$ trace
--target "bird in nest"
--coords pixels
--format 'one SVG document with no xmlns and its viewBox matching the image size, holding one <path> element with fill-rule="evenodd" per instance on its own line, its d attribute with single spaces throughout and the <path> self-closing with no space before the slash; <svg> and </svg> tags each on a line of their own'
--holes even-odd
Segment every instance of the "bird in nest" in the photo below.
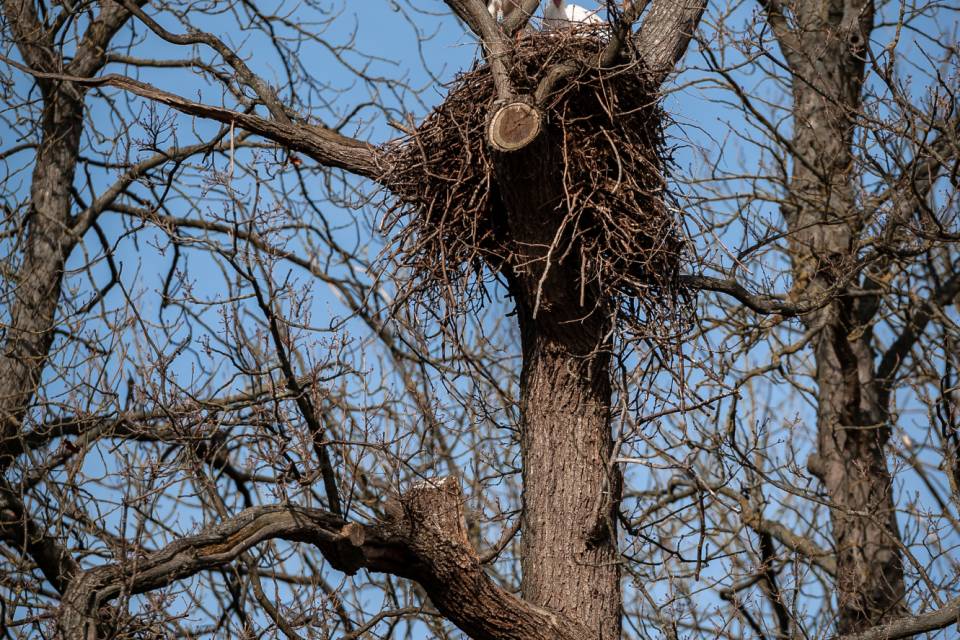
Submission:
<svg viewBox="0 0 960 640">
<path fill-rule="evenodd" d="M 561 29 L 570 28 L 585 24 L 590 25 L 597 25 L 605 22 L 597 15 L 599 10 L 590 10 L 575 4 L 569 4 L 564 0 L 549 0 L 544 10 L 543 24 L 545 29 Z"/>
<path fill-rule="evenodd" d="M 523 0 L 490 0 L 488 4 L 488 10 L 495 20 L 501 21 L 507 18 L 515 10 L 519 7 L 519 3 Z"/>
<path fill-rule="evenodd" d="M 546 8 L 544 9 L 543 26 L 544 30 L 554 30 L 574 27 L 580 24 L 602 24 L 603 20 L 598 16 L 598 10 L 590 10 L 575 4 L 569 4 L 564 0 L 548 0 Z M 506 20 L 514 11 L 520 8 L 521 0 L 489 0 L 488 5 L 488 10 L 493 18 L 498 21 Z"/>
</svg>

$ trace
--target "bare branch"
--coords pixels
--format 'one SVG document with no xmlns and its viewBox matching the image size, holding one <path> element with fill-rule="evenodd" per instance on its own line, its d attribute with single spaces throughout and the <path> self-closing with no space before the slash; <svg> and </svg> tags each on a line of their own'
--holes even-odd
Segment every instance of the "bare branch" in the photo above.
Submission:
<svg viewBox="0 0 960 640">
<path fill-rule="evenodd" d="M 400 499 L 387 505 L 388 519 L 380 524 L 367 526 L 345 521 L 325 511 L 292 506 L 267 506 L 251 508 L 199 534 L 177 540 L 164 549 L 129 562 L 94 568 L 77 576 L 64 597 L 59 625 L 63 633 L 70 638 L 97 638 L 97 611 L 122 592 L 137 594 L 156 589 L 208 569 L 230 563 L 253 546 L 273 538 L 316 545 L 334 568 L 352 575 L 362 568 L 413 579 L 425 588 L 439 611 L 476 640 L 586 640 L 594 636 L 576 623 L 525 602 L 495 585 L 481 570 L 478 557 L 467 541 L 459 484 L 453 477 L 439 480 L 426 480 L 408 490 Z"/>
<path fill-rule="evenodd" d="M 515 93 L 509 78 L 509 70 L 512 65 L 512 53 L 510 41 L 487 10 L 486 6 L 482 0 L 445 0 L 458 17 L 465 21 L 475 34 L 479 36 L 486 52 L 486 56 L 489 63 L 498 98 L 502 100 L 509 100 Z"/>
<path fill-rule="evenodd" d="M 713 291 L 728 294 L 755 312 L 765 314 L 777 314 L 789 317 L 800 315 L 822 306 L 822 304 L 810 303 L 808 305 L 800 306 L 786 302 L 781 298 L 765 294 L 753 294 L 736 281 L 731 279 L 721 279 L 699 275 L 683 275 L 680 280 L 692 289 Z M 829 301 L 830 297 L 825 297 L 824 303 Z"/>
<path fill-rule="evenodd" d="M 229 109 L 196 103 L 156 88 L 148 84 L 117 74 L 110 74 L 96 78 L 82 78 L 60 74 L 40 72 L 23 66 L 1 55 L 0 60 L 36 77 L 71 82 L 87 86 L 112 86 L 171 107 L 185 114 L 207 118 L 227 124 L 234 123 L 239 127 L 278 143 L 288 149 L 305 154 L 325 166 L 344 169 L 361 176 L 376 179 L 382 175 L 381 156 L 374 146 L 339 134 L 327 128 L 305 124 L 296 125 L 267 119 L 254 115 L 237 112 Z"/>
<path fill-rule="evenodd" d="M 936 310 L 951 303 L 960 293 L 960 264 L 955 264 L 951 275 L 934 294 L 932 297 L 915 309 L 908 319 L 901 333 L 885 352 L 878 366 L 876 375 L 877 379 L 885 388 L 890 389 L 893 384 L 893 378 L 907 356 L 933 318 Z"/>
<path fill-rule="evenodd" d="M 157 35 L 168 42 L 178 45 L 187 45 L 204 44 L 215 50 L 236 73 L 239 80 L 254 91 L 266 107 L 273 119 L 289 125 L 291 121 L 275 92 L 265 81 L 254 73 L 238 55 L 219 38 L 209 33 L 194 30 L 190 35 L 179 35 L 168 31 L 147 15 L 136 5 L 129 0 L 121 0 L 124 6 Z"/>
<path fill-rule="evenodd" d="M 81 569 L 66 549 L 50 536 L 34 521 L 21 500 L 14 492 L 4 479 L 0 479 L 0 538 L 11 548 L 27 556 L 35 563 L 49 583 L 60 593 L 66 592 L 71 580 Z"/>
<path fill-rule="evenodd" d="M 948 602 L 941 608 L 930 612 L 914 616 L 909 616 L 896 619 L 863 632 L 835 637 L 834 640 L 897 640 L 914 637 L 922 633 L 946 628 L 957 623 L 960 618 L 960 597 Z"/>
</svg>

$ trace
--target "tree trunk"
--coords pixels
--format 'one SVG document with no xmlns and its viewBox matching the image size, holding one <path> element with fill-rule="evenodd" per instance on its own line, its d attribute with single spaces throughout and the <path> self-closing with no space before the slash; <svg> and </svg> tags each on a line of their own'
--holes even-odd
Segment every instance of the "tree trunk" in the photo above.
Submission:
<svg viewBox="0 0 960 640">
<path fill-rule="evenodd" d="M 43 132 L 32 177 L 30 206 L 26 225 L 22 262 L 19 266 L 10 309 L 10 317 L 0 358 L 0 472 L 13 462 L 7 453 L 19 435 L 23 420 L 40 382 L 54 336 L 54 326 L 65 262 L 77 240 L 70 230 L 72 197 L 70 191 L 74 177 L 82 128 L 83 105 L 82 96 L 74 95 L 72 87 L 61 88 L 53 87 L 44 92 L 45 105 L 42 117 Z"/>
<path fill-rule="evenodd" d="M 831 517 L 837 564 L 838 632 L 843 634 L 861 631 L 906 614 L 904 599 L 905 590 L 891 478 L 886 463 L 885 446 L 890 436 L 889 418 L 879 396 L 871 392 L 874 383 L 863 374 L 872 375 L 872 363 L 865 345 L 848 343 L 849 324 L 841 322 L 827 325 L 818 337 L 816 346 L 818 387 L 820 391 L 817 452 L 810 460 L 809 468 L 823 483 L 831 500 Z"/>
<path fill-rule="evenodd" d="M 619 638 L 621 601 L 615 514 L 620 498 L 620 481 L 610 462 L 613 447 L 610 428 L 610 313 L 588 285 L 581 295 L 579 262 L 575 251 L 561 259 L 565 241 L 559 229 L 565 212 L 561 178 L 556 169 L 562 165 L 547 136 L 543 136 L 529 148 L 500 159 L 498 178 L 517 255 L 507 276 L 516 302 L 521 332 L 523 363 L 521 378 L 521 448 L 523 460 L 523 514 L 521 526 L 522 597 L 527 601 L 576 620 L 602 640 Z"/>
<path fill-rule="evenodd" d="M 864 69 L 862 48 L 873 27 L 873 5 L 855 0 L 807 1 L 798 3 L 796 23 L 788 29 L 777 24 L 781 47 L 793 74 L 794 119 L 793 148 L 795 152 L 784 216 L 791 230 L 790 243 L 795 296 L 816 296 L 833 288 L 839 296 L 827 306 L 803 318 L 808 327 L 819 329 L 813 340 L 818 394 L 817 450 L 808 463 L 809 470 L 821 480 L 831 501 L 831 522 L 837 557 L 838 632 L 849 633 L 866 629 L 904 614 L 904 582 L 891 480 L 884 450 L 890 436 L 888 399 L 876 379 L 871 326 L 876 309 L 861 297 L 845 295 L 847 274 L 855 258 L 853 244 L 867 216 L 857 209 L 853 176 L 854 115 L 860 111 Z"/>
<path fill-rule="evenodd" d="M 35 79 L 43 99 L 43 109 L 40 120 L 41 136 L 32 176 L 28 214 L 23 224 L 25 232 L 20 248 L 23 256 L 8 304 L 9 318 L 0 355 L 0 474 L 14 462 L 10 452 L 19 436 L 23 421 L 41 381 L 52 344 L 65 264 L 73 248 L 80 239 L 72 226 L 73 186 L 84 123 L 85 89 L 80 84 L 39 77 Z M 91 78 L 105 64 L 107 44 L 129 18 L 129 12 L 117 2 L 101 2 L 68 61 L 63 60 L 61 46 L 55 42 L 53 33 L 43 26 L 33 3 L 26 0 L 2 0 L 3 16 L 24 62 L 35 71 Z"/>
<path fill-rule="evenodd" d="M 590 321 L 578 340 L 566 341 L 547 332 L 541 323 L 521 311 L 521 320 L 524 361 L 521 383 L 523 478 L 523 518 L 521 528 L 522 591 L 524 599 L 579 621 L 604 640 L 619 638 L 620 595 L 618 561 L 613 507 L 619 499 L 617 483 L 607 470 L 612 448 L 609 423 L 610 407 L 609 353 L 591 353 L 604 345 L 604 324 Z"/>
</svg>

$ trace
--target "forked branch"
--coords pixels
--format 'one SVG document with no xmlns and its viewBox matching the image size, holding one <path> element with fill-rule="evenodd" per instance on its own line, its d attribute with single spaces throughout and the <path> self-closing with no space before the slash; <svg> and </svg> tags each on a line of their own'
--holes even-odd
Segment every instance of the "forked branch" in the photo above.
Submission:
<svg viewBox="0 0 960 640">
<path fill-rule="evenodd" d="M 460 487 L 455 477 L 422 481 L 386 505 L 387 519 L 371 526 L 348 522 L 326 511 L 293 506 L 265 506 L 251 508 L 194 536 L 181 538 L 163 549 L 140 558 L 91 569 L 75 577 L 63 599 L 59 628 L 65 637 L 90 640 L 98 638 L 98 611 L 121 594 L 138 594 L 163 587 L 207 569 L 230 564 L 255 545 L 273 538 L 316 545 L 333 568 L 352 575 L 363 569 L 412 579 L 421 584 L 438 610 L 474 640 L 587 640 L 593 636 L 577 623 L 523 601 L 493 583 L 481 569 L 480 560 L 467 539 Z"/>
</svg>

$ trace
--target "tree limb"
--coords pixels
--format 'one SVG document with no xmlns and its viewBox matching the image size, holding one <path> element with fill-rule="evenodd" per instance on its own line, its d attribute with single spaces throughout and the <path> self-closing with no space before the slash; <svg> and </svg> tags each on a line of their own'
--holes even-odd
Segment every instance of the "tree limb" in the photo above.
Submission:
<svg viewBox="0 0 960 640">
<path fill-rule="evenodd" d="M 220 39 L 212 34 L 200 31 L 195 31 L 188 35 L 181 35 L 175 34 L 165 29 L 154 20 L 145 14 L 138 6 L 129 0 L 121 0 L 128 10 L 132 13 L 152 31 L 165 41 L 178 45 L 191 45 L 204 44 L 215 50 L 235 72 L 238 80 L 255 92 L 275 120 L 290 125 L 291 121 L 275 92 L 266 82 L 252 71 L 241 58 Z"/>
<path fill-rule="evenodd" d="M 684 54 L 706 7 L 706 0 L 654 0 L 636 38 L 637 47 L 648 67 L 654 75 L 655 83 L 659 84 L 673 71 L 675 66 Z"/>
<path fill-rule="evenodd" d="M 194 536 L 184 537 L 157 552 L 125 562 L 93 568 L 75 577 L 64 597 L 59 621 L 60 631 L 69 638 L 92 640 L 98 637 L 97 616 L 99 609 L 122 594 L 137 594 L 163 587 L 204 570 L 228 564 L 255 545 L 268 540 L 279 539 L 316 545 L 334 569 L 353 575 L 362 569 L 413 579 L 423 586 L 437 610 L 475 640 L 590 640 L 594 635 L 576 623 L 523 601 L 494 584 L 481 569 L 479 559 L 467 540 L 462 504 L 463 499 L 457 479 L 423 480 L 386 505 L 387 519 L 371 526 L 348 522 L 325 511 L 289 505 L 252 507 Z"/>
<path fill-rule="evenodd" d="M 505 17 L 502 27 L 508 36 L 512 36 L 518 31 L 528 24 L 530 18 L 539 6 L 541 0 L 517 0 L 519 3 L 518 10 L 513 11 L 510 15 Z"/>
<path fill-rule="evenodd" d="M 36 565 L 50 584 L 60 593 L 64 593 L 73 577 L 80 571 L 80 567 L 71 555 L 53 538 L 48 535 L 31 517 L 20 498 L 10 487 L 4 479 L 0 478 L 0 537 L 9 547 L 30 558 Z"/>
<path fill-rule="evenodd" d="M 771 536 L 785 546 L 793 551 L 801 553 L 812 562 L 831 575 L 836 575 L 837 567 L 834 555 L 829 551 L 821 548 L 814 542 L 805 536 L 795 533 L 779 522 L 765 518 L 761 512 L 754 508 L 746 497 L 726 486 L 721 486 L 716 490 L 739 503 L 741 518 L 745 524 L 759 534 Z"/>
<path fill-rule="evenodd" d="M 51 72 L 58 68 L 61 60 L 54 52 L 52 34 L 47 33 L 40 22 L 35 10 L 33 2 L 22 0 L 3 0 L 4 18 L 17 45 L 17 50 L 30 67 L 47 72 Z M 47 90 L 49 83 L 40 82 L 41 89 Z"/>
<path fill-rule="evenodd" d="M 909 616 L 896 619 L 863 632 L 835 637 L 834 640 L 898 640 L 912 637 L 925 632 L 946 628 L 960 622 L 960 597 L 950 601 L 938 610 L 914 616 Z"/>
<path fill-rule="evenodd" d="M 273 141 L 291 150 L 309 156 L 324 166 L 343 169 L 361 176 L 377 180 L 384 172 L 381 155 L 373 145 L 342 135 L 324 127 L 302 124 L 292 124 L 264 118 L 259 116 L 194 102 L 128 77 L 116 74 L 109 74 L 94 78 L 87 78 L 37 71 L 0 55 L 0 60 L 37 78 L 72 82 L 89 87 L 111 86 L 168 106 L 184 114 L 206 118 L 227 124 L 233 123 L 240 128 Z"/>
<path fill-rule="evenodd" d="M 65 68 L 65 73 L 78 76 L 89 77 L 101 69 L 107 61 L 107 51 L 109 44 L 118 31 L 127 23 L 131 16 L 130 10 L 114 0 L 108 0 L 100 3 L 101 10 L 91 22 L 85 31 L 77 49 L 76 55 Z M 145 4 L 150 0 L 136 0 L 136 3 L 128 3 L 131 9 L 139 11 L 139 7 Z"/>
<path fill-rule="evenodd" d="M 948 304 L 956 298 L 960 293 L 960 265 L 955 264 L 953 272 L 950 278 L 944 282 L 931 298 L 915 309 L 908 319 L 904 328 L 898 337 L 885 352 L 878 366 L 876 377 L 886 389 L 891 389 L 893 382 L 893 377 L 932 319 L 936 309 Z"/>
<path fill-rule="evenodd" d="M 509 71 L 512 65 L 512 53 L 509 41 L 488 11 L 485 3 L 480 0 L 445 0 L 457 16 L 465 22 L 475 34 L 479 36 L 484 47 L 499 100 L 509 100 L 514 93 L 510 80 Z"/>
<path fill-rule="evenodd" d="M 786 302 L 780 298 L 766 294 L 753 294 L 734 279 L 723 279 L 700 275 L 681 275 L 680 279 L 682 284 L 696 290 L 706 290 L 728 294 L 755 312 L 765 314 L 779 314 L 785 316 L 792 316 L 799 315 L 802 311 L 796 305 Z"/>
</svg>

